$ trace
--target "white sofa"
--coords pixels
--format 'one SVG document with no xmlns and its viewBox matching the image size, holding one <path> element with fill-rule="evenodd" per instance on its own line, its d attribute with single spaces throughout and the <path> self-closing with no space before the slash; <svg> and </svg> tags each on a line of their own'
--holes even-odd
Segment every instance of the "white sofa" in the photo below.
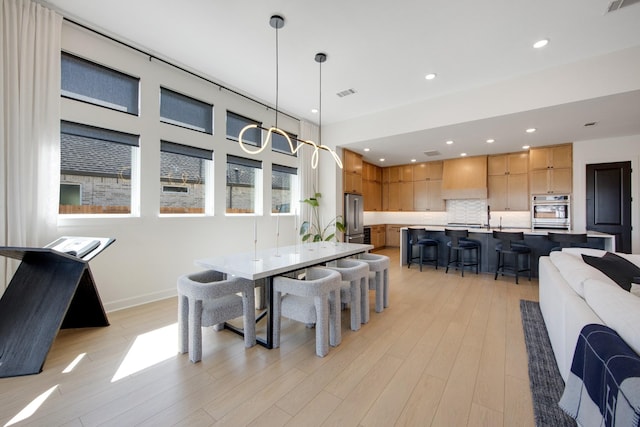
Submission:
<svg viewBox="0 0 640 427">
<path fill-rule="evenodd" d="M 570 371 L 575 347 L 581 328 L 590 323 L 604 324 L 615 330 L 636 353 L 640 354 L 640 296 L 636 287 L 630 292 L 625 291 L 606 275 L 583 261 L 582 254 L 599 257 L 605 255 L 606 251 L 582 248 L 569 248 L 559 252 L 552 252 L 549 256 L 539 257 L 539 303 L 560 373 L 566 383 Z M 618 254 L 622 257 L 640 267 L 640 255 Z"/>
</svg>

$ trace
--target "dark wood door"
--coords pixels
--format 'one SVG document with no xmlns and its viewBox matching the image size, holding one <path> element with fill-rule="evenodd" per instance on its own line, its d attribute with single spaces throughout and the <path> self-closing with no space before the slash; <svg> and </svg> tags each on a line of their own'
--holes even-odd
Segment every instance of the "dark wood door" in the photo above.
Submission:
<svg viewBox="0 0 640 427">
<path fill-rule="evenodd" d="M 586 176 L 587 180 L 586 187 L 587 229 L 611 234 L 616 236 L 615 251 L 620 252 L 631 253 L 631 162 L 617 162 L 615 163 L 591 164 L 586 166 Z"/>
</svg>

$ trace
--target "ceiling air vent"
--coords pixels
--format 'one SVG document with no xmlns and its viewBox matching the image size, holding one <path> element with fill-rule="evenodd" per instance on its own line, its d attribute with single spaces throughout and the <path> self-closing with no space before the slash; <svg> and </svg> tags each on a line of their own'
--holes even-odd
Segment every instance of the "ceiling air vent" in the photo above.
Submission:
<svg viewBox="0 0 640 427">
<path fill-rule="evenodd" d="M 621 8 L 629 6 L 635 4 L 640 3 L 640 0 L 614 0 L 610 2 L 608 7 L 607 12 L 608 13 L 615 11 Z"/>
<path fill-rule="evenodd" d="M 430 157 L 442 155 L 441 154 L 439 151 L 435 150 L 427 150 L 429 151 L 424 151 L 424 153 L 425 155 Z"/>
<path fill-rule="evenodd" d="M 337 93 L 337 96 L 342 98 L 343 97 L 351 95 L 356 93 L 355 89 L 349 88 L 351 89 L 344 90 L 340 92 Z"/>
</svg>

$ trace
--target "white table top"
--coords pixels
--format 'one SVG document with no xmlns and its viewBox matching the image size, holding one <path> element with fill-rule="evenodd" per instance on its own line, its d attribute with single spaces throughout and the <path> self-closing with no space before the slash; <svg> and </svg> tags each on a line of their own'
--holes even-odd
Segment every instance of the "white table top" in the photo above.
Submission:
<svg viewBox="0 0 640 427">
<path fill-rule="evenodd" d="M 232 254 L 196 260 L 195 264 L 206 269 L 214 270 L 252 280 L 268 277 L 315 265 L 371 250 L 374 246 L 367 244 L 361 244 L 337 242 L 314 242 L 278 248 L 276 257 L 276 248 L 258 250 L 257 253 L 251 252 Z"/>
</svg>

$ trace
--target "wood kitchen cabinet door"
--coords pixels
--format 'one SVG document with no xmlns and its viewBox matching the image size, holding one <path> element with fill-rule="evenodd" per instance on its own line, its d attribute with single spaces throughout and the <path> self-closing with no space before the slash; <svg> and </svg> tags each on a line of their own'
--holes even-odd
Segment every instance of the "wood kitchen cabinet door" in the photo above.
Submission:
<svg viewBox="0 0 640 427">
<path fill-rule="evenodd" d="M 557 169 L 536 170 L 532 170 L 530 173 L 530 188 L 531 194 L 570 194 L 572 191 L 572 170 L 568 168 L 563 168 Z"/>
</svg>

